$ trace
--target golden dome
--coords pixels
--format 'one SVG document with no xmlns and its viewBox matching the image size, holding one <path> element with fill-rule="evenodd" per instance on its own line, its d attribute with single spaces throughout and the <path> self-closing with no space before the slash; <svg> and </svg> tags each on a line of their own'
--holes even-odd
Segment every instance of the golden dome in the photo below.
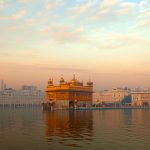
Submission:
<svg viewBox="0 0 150 150">
<path fill-rule="evenodd" d="M 78 81 L 75 77 L 75 76 L 74 74 L 72 81 L 71 79 L 70 83 L 75 84 L 73 83 L 78 83 Z"/>
<path fill-rule="evenodd" d="M 90 80 L 87 82 L 87 86 L 93 86 L 93 82 Z"/>
<path fill-rule="evenodd" d="M 48 83 L 48 85 L 52 85 L 53 83 L 53 79 L 49 78 Z"/>
<path fill-rule="evenodd" d="M 64 83 L 65 81 L 63 77 L 60 78 L 60 83 Z"/>
</svg>

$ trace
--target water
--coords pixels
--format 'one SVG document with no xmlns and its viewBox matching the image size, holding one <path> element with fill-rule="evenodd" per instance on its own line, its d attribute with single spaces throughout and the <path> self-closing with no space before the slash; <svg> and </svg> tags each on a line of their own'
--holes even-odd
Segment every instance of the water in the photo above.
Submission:
<svg viewBox="0 0 150 150">
<path fill-rule="evenodd" d="M 148 109 L 142 110 L 138 109 L 134 110 L 127 109 L 113 110 L 100 110 L 68 111 L 44 112 L 39 108 L 20 108 L 16 109 L 0 109 L 0 149 L 3 150 L 45 150 L 49 149 L 54 150 L 80 149 L 91 150 L 91 149 L 96 150 L 150 150 L 150 110 Z"/>
</svg>

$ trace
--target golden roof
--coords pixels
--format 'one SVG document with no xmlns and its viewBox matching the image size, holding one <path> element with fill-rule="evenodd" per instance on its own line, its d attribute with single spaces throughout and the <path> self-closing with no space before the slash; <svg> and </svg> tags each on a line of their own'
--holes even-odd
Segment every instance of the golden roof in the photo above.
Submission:
<svg viewBox="0 0 150 150">
<path fill-rule="evenodd" d="M 54 84 L 53 83 L 53 79 L 51 78 L 49 78 L 48 83 L 50 85 Z"/>
<path fill-rule="evenodd" d="M 60 83 L 64 83 L 65 81 L 63 77 L 64 76 L 61 76 L 60 81 Z"/>
<path fill-rule="evenodd" d="M 73 75 L 73 79 L 69 82 L 73 84 L 75 83 L 79 83 L 79 82 L 75 77 L 75 75 Z"/>
<path fill-rule="evenodd" d="M 93 83 L 90 79 L 87 83 L 88 86 L 93 86 Z"/>
</svg>

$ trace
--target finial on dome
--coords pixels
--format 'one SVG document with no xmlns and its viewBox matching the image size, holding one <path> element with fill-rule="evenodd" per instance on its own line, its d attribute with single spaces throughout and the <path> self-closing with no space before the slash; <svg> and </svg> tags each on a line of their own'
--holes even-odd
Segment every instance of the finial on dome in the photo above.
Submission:
<svg viewBox="0 0 150 150">
<path fill-rule="evenodd" d="M 53 85 L 53 78 L 49 78 L 48 83 L 48 85 Z"/>
<path fill-rule="evenodd" d="M 93 86 L 93 83 L 89 77 L 89 81 L 87 82 L 87 86 Z"/>
<path fill-rule="evenodd" d="M 61 75 L 60 82 L 60 84 L 64 83 L 65 81 L 63 77 L 63 75 Z"/>
</svg>

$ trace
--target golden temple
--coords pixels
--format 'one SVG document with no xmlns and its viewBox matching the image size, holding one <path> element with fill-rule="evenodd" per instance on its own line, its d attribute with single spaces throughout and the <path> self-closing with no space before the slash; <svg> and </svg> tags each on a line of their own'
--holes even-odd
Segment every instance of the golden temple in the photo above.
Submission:
<svg viewBox="0 0 150 150">
<path fill-rule="evenodd" d="M 75 75 L 74 75 L 72 80 L 68 82 L 65 81 L 63 77 L 61 77 L 58 85 L 54 85 L 53 83 L 53 79 L 49 78 L 48 83 L 46 90 L 46 96 L 43 105 L 45 109 L 51 109 L 49 110 L 56 109 L 67 109 L 71 108 L 75 109 L 78 107 L 90 107 L 92 104 L 93 85 L 93 84 L 94 83 L 89 80 L 84 86 L 83 82 L 79 82 L 75 77 Z"/>
</svg>

